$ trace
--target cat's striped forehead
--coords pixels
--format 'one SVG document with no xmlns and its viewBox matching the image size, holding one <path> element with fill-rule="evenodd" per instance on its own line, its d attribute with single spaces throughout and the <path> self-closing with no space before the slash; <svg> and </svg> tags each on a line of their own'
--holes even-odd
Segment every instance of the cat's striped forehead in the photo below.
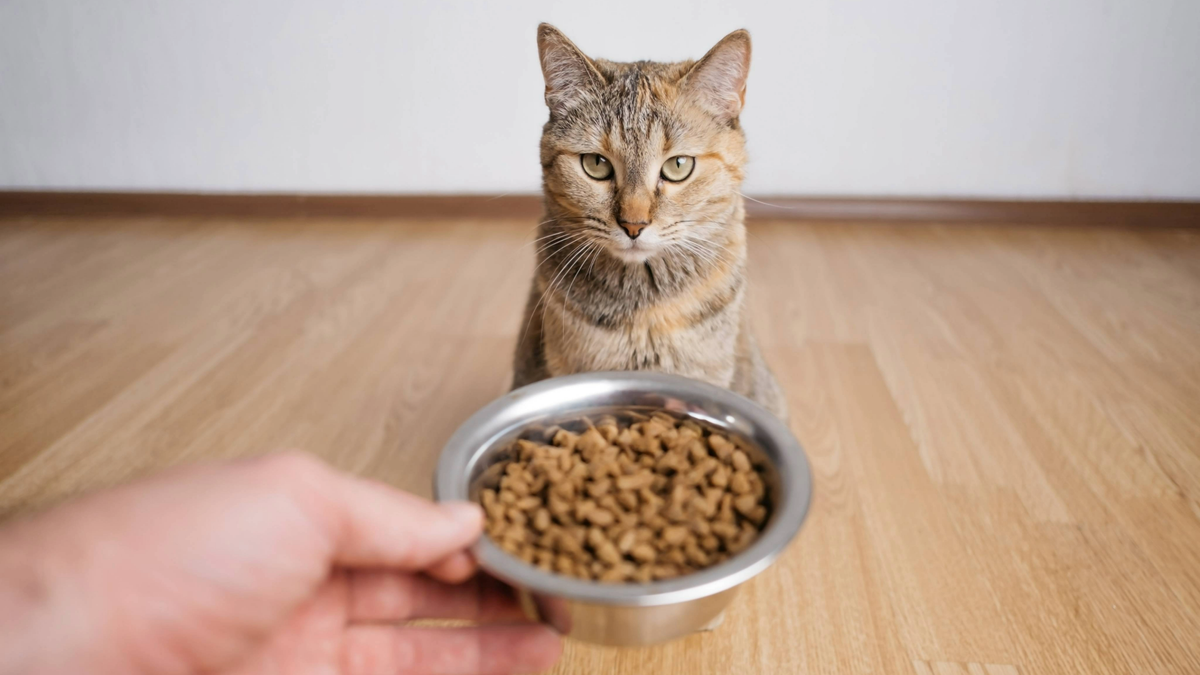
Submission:
<svg viewBox="0 0 1200 675">
<path fill-rule="evenodd" d="M 597 61 L 597 66 L 609 84 L 603 89 L 604 99 L 599 107 L 613 125 L 628 135 L 636 134 L 652 124 L 660 124 L 669 116 L 670 108 L 677 93 L 677 84 L 680 74 L 670 65 L 643 61 L 627 64 Z"/>
<path fill-rule="evenodd" d="M 645 61 L 624 63 L 596 60 L 595 65 L 605 82 L 579 98 L 578 105 L 546 124 L 544 140 L 556 151 L 571 153 L 599 152 L 615 159 L 629 171 L 641 173 L 648 164 L 661 162 L 664 154 L 694 154 L 701 149 L 728 146 L 730 139 L 722 138 L 733 132 L 735 143 L 742 138 L 737 125 L 723 125 L 680 100 L 680 81 L 695 62 L 661 63 Z"/>
</svg>

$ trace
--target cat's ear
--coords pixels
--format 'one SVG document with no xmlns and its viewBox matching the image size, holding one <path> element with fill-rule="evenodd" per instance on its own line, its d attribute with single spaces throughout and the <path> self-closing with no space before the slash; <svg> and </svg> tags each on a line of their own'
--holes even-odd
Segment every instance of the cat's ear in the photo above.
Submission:
<svg viewBox="0 0 1200 675">
<path fill-rule="evenodd" d="M 751 43 L 748 31 L 741 29 L 728 34 L 691 68 L 684 78 L 683 90 L 686 95 L 724 123 L 737 119 L 743 107 L 751 54 Z"/>
<path fill-rule="evenodd" d="M 538 26 L 538 44 L 540 61 L 545 81 L 545 100 L 552 113 L 559 114 L 573 107 L 596 87 L 602 85 L 604 81 L 595 64 L 560 31 L 549 24 L 543 23 Z"/>
</svg>

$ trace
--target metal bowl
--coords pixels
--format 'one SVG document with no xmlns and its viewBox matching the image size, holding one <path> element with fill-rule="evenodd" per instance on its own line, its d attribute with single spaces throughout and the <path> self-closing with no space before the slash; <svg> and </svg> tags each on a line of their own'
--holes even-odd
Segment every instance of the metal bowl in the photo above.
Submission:
<svg viewBox="0 0 1200 675">
<path fill-rule="evenodd" d="M 501 458 L 504 448 L 531 427 L 552 425 L 589 415 L 636 410 L 662 410 L 688 417 L 742 439 L 752 452 L 765 461 L 767 492 L 773 509 L 763 533 L 751 546 L 721 564 L 672 579 L 647 583 L 600 583 L 545 572 L 507 553 L 484 535 L 472 549 L 482 569 L 517 588 L 525 609 L 566 636 L 603 645 L 636 646 L 665 642 L 717 624 L 740 585 L 769 566 L 795 536 L 807 514 L 812 490 L 810 469 L 801 446 L 785 424 L 754 402 L 724 389 L 682 377 L 643 372 L 583 373 L 542 381 L 508 393 L 483 408 L 462 425 L 444 447 L 436 470 L 434 493 L 438 500 L 477 500 L 484 471 Z"/>
</svg>

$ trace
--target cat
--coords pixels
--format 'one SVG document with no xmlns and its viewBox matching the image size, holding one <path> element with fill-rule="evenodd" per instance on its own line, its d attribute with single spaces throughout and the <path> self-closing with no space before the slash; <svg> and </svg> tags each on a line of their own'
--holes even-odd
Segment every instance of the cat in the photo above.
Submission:
<svg viewBox="0 0 1200 675">
<path fill-rule="evenodd" d="M 779 385 L 763 359 L 746 318 L 746 234 L 741 186 L 746 159 L 744 134 L 739 122 L 751 54 L 750 35 L 743 29 L 727 35 L 699 61 L 619 63 L 587 57 L 558 29 L 544 23 L 538 27 L 538 45 L 549 115 L 541 140 L 545 216 L 537 231 L 537 263 L 514 359 L 514 388 L 554 376 L 593 371 L 650 370 L 680 375 L 732 389 L 784 419 L 787 407 Z"/>
</svg>

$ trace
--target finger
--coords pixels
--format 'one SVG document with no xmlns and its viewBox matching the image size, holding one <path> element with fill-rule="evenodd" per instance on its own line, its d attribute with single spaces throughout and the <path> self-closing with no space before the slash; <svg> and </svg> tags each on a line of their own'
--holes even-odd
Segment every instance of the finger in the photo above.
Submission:
<svg viewBox="0 0 1200 675">
<path fill-rule="evenodd" d="M 425 570 L 426 575 L 447 583 L 454 584 L 461 583 L 475 575 L 479 571 L 475 558 L 467 551 L 459 551 L 435 563 Z"/>
<path fill-rule="evenodd" d="M 349 576 L 349 601 L 348 618 L 350 622 L 401 621 L 412 619 L 462 619 L 486 622 L 521 620 L 525 617 L 510 588 L 502 583 L 490 577 L 479 575 L 464 583 L 453 585 L 440 582 L 423 576 L 381 571 L 352 572 Z"/>
<path fill-rule="evenodd" d="M 561 642 L 558 635 L 540 623 L 472 628 L 401 628 L 382 626 L 362 626 L 348 629 L 344 638 L 342 659 L 343 671 L 348 675 L 374 675 L 397 673 L 416 675 L 502 675 L 543 671 L 552 667 L 561 654 Z"/>
<path fill-rule="evenodd" d="M 483 520 L 482 510 L 475 504 L 464 502 L 447 502 L 438 504 L 382 484 L 343 474 L 312 458 L 292 453 L 268 461 L 266 468 L 296 492 L 298 500 L 309 508 L 314 521 L 324 529 L 331 541 L 333 562 L 343 566 L 391 567 L 411 571 L 419 571 L 464 549 L 481 535 Z"/>
</svg>

